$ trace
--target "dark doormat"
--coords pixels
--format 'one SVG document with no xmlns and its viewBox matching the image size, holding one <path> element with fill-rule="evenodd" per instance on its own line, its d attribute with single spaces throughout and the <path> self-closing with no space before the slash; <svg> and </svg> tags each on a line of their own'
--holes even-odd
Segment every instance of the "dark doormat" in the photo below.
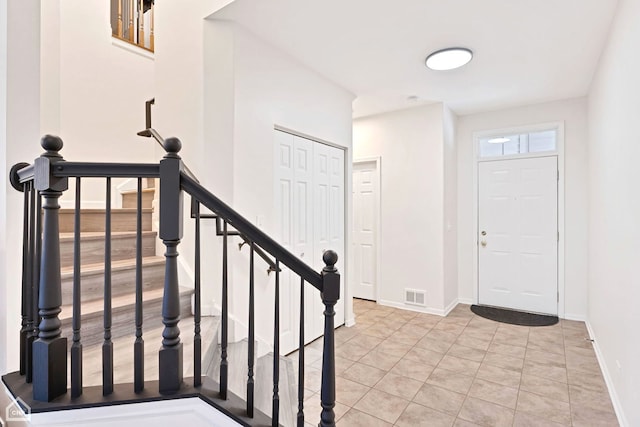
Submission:
<svg viewBox="0 0 640 427">
<path fill-rule="evenodd" d="M 522 312 L 518 311 L 487 306 L 475 305 L 471 305 L 471 311 L 481 317 L 504 323 L 526 326 L 548 326 L 556 324 L 559 320 L 557 316 L 544 315 Z"/>
</svg>

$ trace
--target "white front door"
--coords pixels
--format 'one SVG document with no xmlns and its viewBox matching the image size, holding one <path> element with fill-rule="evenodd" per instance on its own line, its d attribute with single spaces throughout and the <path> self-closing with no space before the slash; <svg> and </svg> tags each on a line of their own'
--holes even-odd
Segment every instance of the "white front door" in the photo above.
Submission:
<svg viewBox="0 0 640 427">
<path fill-rule="evenodd" d="M 558 217 L 558 168 L 556 156 L 479 162 L 478 223 L 478 304 L 556 315 L 558 311 Z"/>
<path fill-rule="evenodd" d="M 275 190 L 276 212 L 279 224 L 279 241 L 290 251 L 319 273 L 324 266 L 322 255 L 325 250 L 332 249 L 339 254 L 337 269 L 343 273 L 345 264 L 344 237 L 344 151 L 284 132 L 275 130 L 276 186 Z M 281 277 L 281 353 L 286 354 L 298 348 L 300 310 L 300 278 L 284 267 Z M 320 294 L 312 285 L 305 283 L 305 341 L 309 342 L 324 334 L 324 308 Z M 341 281 L 340 299 L 335 307 L 336 314 L 334 319 L 336 327 L 344 323 L 344 275 Z"/>
<path fill-rule="evenodd" d="M 354 266 L 352 270 L 353 286 L 353 297 L 376 301 L 377 284 L 377 244 L 378 214 L 379 210 L 378 199 L 378 193 L 379 189 L 377 163 L 376 161 L 367 161 L 363 162 L 355 162 L 353 166 L 353 210 L 352 241 Z"/>
</svg>

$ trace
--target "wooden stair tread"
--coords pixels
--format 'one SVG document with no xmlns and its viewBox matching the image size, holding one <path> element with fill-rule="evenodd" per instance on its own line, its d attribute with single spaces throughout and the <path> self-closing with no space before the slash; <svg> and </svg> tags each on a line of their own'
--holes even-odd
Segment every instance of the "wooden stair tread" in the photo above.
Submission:
<svg viewBox="0 0 640 427">
<path fill-rule="evenodd" d="M 93 300 L 94 301 L 83 302 L 81 306 L 81 313 L 83 316 L 104 311 L 104 303 L 103 299 Z M 112 297 L 112 311 L 122 307 L 126 307 L 135 304 L 135 293 L 128 294 Z M 164 290 L 160 289 L 145 290 L 143 293 L 143 303 L 159 299 L 162 299 Z M 72 317 L 73 305 L 63 305 L 59 316 L 60 320 L 69 319 Z M 192 289 L 186 288 L 180 288 L 180 295 L 184 295 L 193 291 Z"/>
<path fill-rule="evenodd" d="M 130 194 L 137 194 L 137 189 L 133 189 L 131 190 L 125 190 L 120 192 L 121 195 Z M 150 193 L 155 192 L 155 188 L 153 187 L 149 187 L 151 188 L 144 188 L 142 189 L 142 193 Z"/>
<path fill-rule="evenodd" d="M 111 264 L 111 271 L 117 271 L 135 268 L 136 264 L 135 258 L 131 259 L 113 260 Z M 104 262 L 81 265 L 81 274 L 89 274 L 102 273 L 104 270 Z M 146 267 L 156 265 L 162 265 L 165 261 L 165 257 L 161 256 L 142 257 L 143 268 Z M 73 276 L 73 266 L 61 268 L 61 275 L 63 279 Z"/>
<path fill-rule="evenodd" d="M 80 234 L 81 240 L 99 240 L 104 239 L 106 233 L 102 232 L 81 232 Z M 136 237 L 136 231 L 112 231 L 111 236 L 113 238 Z M 74 232 L 62 232 L 58 235 L 60 236 L 60 241 L 66 241 L 74 239 Z M 146 236 L 156 235 L 158 232 L 151 230 L 145 230 L 141 233 L 143 237 Z"/>
<path fill-rule="evenodd" d="M 138 212 L 136 208 L 112 208 L 111 211 L 112 214 L 125 213 L 129 214 Z M 80 213 L 105 213 L 107 209 L 103 208 L 82 208 Z M 60 209 L 60 213 L 63 214 L 74 213 L 76 209 L 72 208 L 63 208 L 65 209 Z M 153 208 L 142 208 L 142 213 L 153 213 Z"/>
</svg>

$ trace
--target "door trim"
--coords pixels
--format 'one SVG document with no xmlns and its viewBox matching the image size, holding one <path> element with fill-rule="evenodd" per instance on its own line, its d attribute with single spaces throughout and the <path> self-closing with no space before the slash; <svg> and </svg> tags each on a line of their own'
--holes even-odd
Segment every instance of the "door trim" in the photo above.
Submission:
<svg viewBox="0 0 640 427">
<path fill-rule="evenodd" d="M 375 273 L 376 281 L 376 286 L 374 292 L 374 301 L 378 302 L 381 277 L 381 269 L 380 265 L 381 255 L 381 224 L 382 220 L 381 203 L 381 189 L 382 185 L 381 176 L 381 156 L 376 157 L 367 157 L 355 159 L 352 161 L 353 165 L 367 163 L 374 163 L 376 170 L 376 177 L 378 186 L 375 200 L 377 213 L 376 234 L 376 269 Z M 353 295 L 353 283 L 351 283 L 350 290 L 350 294 Z M 350 220 L 353 221 L 353 214 L 356 212 L 352 212 L 352 216 Z M 350 262 L 353 266 L 353 260 L 351 257 Z M 352 258 L 354 251 L 350 251 Z M 349 229 L 353 232 L 352 225 Z M 351 172 L 353 176 L 353 166 Z"/>
<path fill-rule="evenodd" d="M 478 164 L 482 161 L 490 161 L 500 159 L 505 160 L 519 158 L 525 158 L 557 156 L 558 160 L 558 216 L 557 221 L 559 237 L 558 244 L 557 282 L 558 286 L 558 317 L 565 318 L 565 252 L 564 248 L 565 242 L 565 163 L 564 159 L 565 143 L 564 121 L 557 121 L 516 127 L 486 130 L 473 133 L 473 201 L 472 205 L 473 217 L 473 303 L 478 305 L 479 291 L 478 239 L 479 227 L 478 223 L 479 217 L 478 213 L 479 193 Z M 484 137 L 502 134 L 525 133 L 553 129 L 557 130 L 557 150 L 553 152 L 508 156 L 483 158 L 479 158 L 479 140 Z"/>
</svg>

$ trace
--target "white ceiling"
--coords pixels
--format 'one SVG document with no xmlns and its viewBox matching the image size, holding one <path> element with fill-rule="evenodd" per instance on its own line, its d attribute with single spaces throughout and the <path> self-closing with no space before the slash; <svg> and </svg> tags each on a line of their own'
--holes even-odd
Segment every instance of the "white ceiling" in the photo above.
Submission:
<svg viewBox="0 0 640 427">
<path fill-rule="evenodd" d="M 236 0 L 212 17 L 235 21 L 327 78 L 357 95 L 354 105 L 354 118 L 431 102 L 444 102 L 459 115 L 586 95 L 611 24 L 618 0 L 321 0 Z M 429 70 L 424 65 L 425 57 L 432 51 L 453 46 L 462 46 L 474 50 L 474 59 L 463 68 L 446 72 Z M 408 96 L 418 96 L 418 101 L 407 100 Z"/>
</svg>

